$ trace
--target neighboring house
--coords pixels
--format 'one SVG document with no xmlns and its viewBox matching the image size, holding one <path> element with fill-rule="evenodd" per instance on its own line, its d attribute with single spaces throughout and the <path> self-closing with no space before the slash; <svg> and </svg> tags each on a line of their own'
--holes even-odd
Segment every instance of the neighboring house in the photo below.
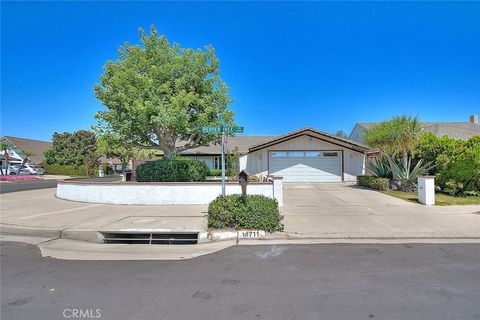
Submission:
<svg viewBox="0 0 480 320">
<path fill-rule="evenodd" d="M 421 122 L 422 129 L 426 132 L 433 132 L 437 137 L 447 136 L 451 138 L 466 140 L 475 135 L 480 135 L 480 126 L 478 120 L 478 115 L 470 115 L 470 122 Z M 370 128 L 376 124 L 374 121 L 370 123 L 356 123 L 349 136 L 349 139 L 362 143 L 364 143 L 364 134 L 365 130 Z"/>
<path fill-rule="evenodd" d="M 283 177 L 284 181 L 301 182 L 330 182 L 355 181 L 357 176 L 365 173 L 364 166 L 366 153 L 369 149 L 363 144 L 310 128 L 305 128 L 280 136 L 236 136 L 227 138 L 227 149 L 232 152 L 237 146 L 240 157 L 240 170 L 246 169 L 252 175 L 263 177 L 274 175 Z M 218 143 L 210 146 L 195 148 L 181 153 L 182 156 L 191 157 L 205 162 L 210 169 L 221 169 L 221 147 Z M 161 151 L 158 155 L 162 155 Z"/>
<path fill-rule="evenodd" d="M 44 161 L 44 157 L 43 152 L 52 147 L 52 143 L 44 141 L 22 138 L 9 136 L 5 136 L 0 139 L 1 142 L 8 142 L 11 146 L 10 150 L 8 151 L 10 164 L 20 164 L 24 160 L 26 156 L 24 152 L 32 153 L 32 155 L 28 157 L 31 164 L 40 164 Z M 3 156 L 4 152 L 0 150 L 1 158 L 1 166 L 5 168 L 6 164 Z"/>
<path fill-rule="evenodd" d="M 36 140 L 9 136 L 5 136 L 0 139 L 1 142 L 8 142 L 12 146 L 9 151 L 9 164 L 20 164 L 25 158 L 24 152 L 28 152 L 32 154 L 29 158 L 31 164 L 35 164 L 39 165 L 45 160 L 44 156 L 44 152 L 52 147 L 52 143 L 47 141 Z M 99 160 L 100 163 L 107 163 L 111 165 L 114 170 L 121 170 L 121 162 L 117 159 L 109 159 L 104 157 L 100 157 Z M 3 155 L 4 151 L 0 151 L 0 156 L 1 164 L 2 168 L 6 166 L 6 162 Z"/>
</svg>

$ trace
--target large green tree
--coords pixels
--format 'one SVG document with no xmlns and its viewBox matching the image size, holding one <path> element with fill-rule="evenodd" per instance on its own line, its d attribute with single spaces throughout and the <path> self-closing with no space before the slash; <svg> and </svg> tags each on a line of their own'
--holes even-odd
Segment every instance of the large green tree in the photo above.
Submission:
<svg viewBox="0 0 480 320">
<path fill-rule="evenodd" d="M 45 160 L 47 164 L 73 165 L 78 167 L 80 166 L 84 166 L 87 175 L 94 174 L 98 166 L 98 157 L 96 153 L 97 145 L 96 137 L 93 132 L 85 130 L 81 130 L 71 133 L 67 132 L 61 133 L 54 132 L 52 142 L 52 148 L 44 152 Z"/>
<path fill-rule="evenodd" d="M 417 177 L 426 173 L 433 168 L 432 162 L 424 162 L 424 159 L 419 159 L 417 163 L 412 163 L 411 152 L 418 142 L 418 139 L 421 132 L 421 126 L 417 118 L 406 116 L 397 116 L 389 120 L 381 122 L 366 130 L 364 136 L 365 141 L 370 147 L 379 149 L 387 160 L 395 181 L 398 182 L 398 187 L 403 191 L 410 191 L 415 190 Z M 377 167 L 381 163 L 376 163 Z"/>
<path fill-rule="evenodd" d="M 132 144 L 128 141 L 121 140 L 120 137 L 110 132 L 106 132 L 98 136 L 97 143 L 97 153 L 104 156 L 108 158 L 114 158 L 118 159 L 121 163 L 123 173 L 131 160 L 142 159 L 146 159 L 154 157 L 154 150 L 147 150 L 139 148 Z"/>
<path fill-rule="evenodd" d="M 153 25 L 149 36 L 140 28 L 141 45 L 131 45 L 127 43 L 119 48 L 117 61 L 108 61 L 104 67 L 104 73 L 100 79 L 100 83 L 95 85 L 95 94 L 107 110 L 97 112 L 96 117 L 99 121 L 98 128 L 113 132 L 123 140 L 132 141 L 137 146 L 143 148 L 158 149 L 164 151 L 165 157 L 170 158 L 183 151 L 200 146 L 219 141 L 219 135 L 203 135 L 200 126 L 209 125 L 221 125 L 222 118 L 228 126 L 233 124 L 233 112 L 227 108 L 232 100 L 228 92 L 228 88 L 220 77 L 219 63 L 213 47 L 207 46 L 202 50 L 184 49 L 178 43 L 170 44 L 165 36 L 159 36 Z"/>
<path fill-rule="evenodd" d="M 397 154 L 401 154 L 404 166 L 407 166 L 409 153 L 414 147 L 421 132 L 421 125 L 417 118 L 409 116 L 396 116 L 389 120 L 381 122 L 366 130 L 364 134 L 364 139 L 366 144 L 373 148 L 378 148 L 385 156 L 392 156 Z"/>
</svg>

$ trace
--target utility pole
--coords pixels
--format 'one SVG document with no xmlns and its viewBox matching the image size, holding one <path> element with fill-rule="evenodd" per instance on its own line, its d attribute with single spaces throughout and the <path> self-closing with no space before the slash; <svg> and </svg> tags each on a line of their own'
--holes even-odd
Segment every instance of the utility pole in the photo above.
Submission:
<svg viewBox="0 0 480 320">
<path fill-rule="evenodd" d="M 225 125 L 222 117 L 222 143 L 221 147 L 222 151 L 221 157 L 222 169 L 222 196 L 225 196 L 225 188 L 226 190 L 225 181 Z"/>
<path fill-rule="evenodd" d="M 221 126 L 201 126 L 201 130 L 203 134 L 214 134 L 216 135 L 221 134 L 221 159 L 222 181 L 222 196 L 225 196 L 225 192 L 226 188 L 225 183 L 225 155 L 226 133 L 232 133 L 234 134 L 239 133 L 243 133 L 245 127 L 233 126 L 229 127 L 225 126 L 225 121 L 221 118 Z"/>
</svg>

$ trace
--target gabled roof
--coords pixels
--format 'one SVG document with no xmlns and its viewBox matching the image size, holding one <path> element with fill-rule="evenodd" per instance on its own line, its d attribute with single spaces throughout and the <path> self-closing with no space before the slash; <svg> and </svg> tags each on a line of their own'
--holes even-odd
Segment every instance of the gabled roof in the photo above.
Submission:
<svg viewBox="0 0 480 320">
<path fill-rule="evenodd" d="M 273 138 L 265 142 L 254 145 L 249 148 L 250 152 L 256 151 L 267 147 L 287 141 L 301 136 L 306 135 L 334 144 L 350 149 L 360 152 L 365 152 L 369 150 L 367 146 L 358 142 L 327 133 L 313 128 L 306 127 L 301 129 L 279 136 Z"/>
<path fill-rule="evenodd" d="M 226 146 L 227 150 L 233 151 L 235 147 L 238 147 L 238 151 L 240 155 L 247 154 L 251 146 L 273 139 L 276 136 L 233 136 L 231 137 L 227 137 Z M 181 153 L 183 155 L 217 155 L 221 154 L 221 144 L 213 143 L 208 146 L 203 146 L 187 150 Z M 159 151 L 155 153 L 158 156 L 163 155 L 163 151 Z"/>
<path fill-rule="evenodd" d="M 480 135 L 480 125 L 472 122 L 421 122 L 421 126 L 424 131 L 434 133 L 436 136 L 441 137 L 446 135 L 451 138 L 457 139 L 461 139 L 466 140 L 475 135 Z M 357 123 L 357 125 L 367 129 L 369 129 L 379 122 L 370 122 L 368 123 Z"/>
<path fill-rule="evenodd" d="M 29 157 L 32 161 L 38 164 L 44 161 L 43 152 L 52 147 L 52 143 L 51 142 L 22 138 L 10 136 L 3 136 L 0 140 L 6 140 L 12 144 L 14 148 L 15 148 L 22 153 L 25 152 L 29 152 L 33 154 L 33 155 Z"/>
</svg>

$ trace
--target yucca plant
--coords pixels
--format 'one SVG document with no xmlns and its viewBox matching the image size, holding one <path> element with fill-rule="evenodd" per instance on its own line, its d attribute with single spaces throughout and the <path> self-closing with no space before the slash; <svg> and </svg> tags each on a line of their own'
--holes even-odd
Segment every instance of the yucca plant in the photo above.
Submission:
<svg viewBox="0 0 480 320">
<path fill-rule="evenodd" d="M 418 177 L 429 172 L 434 166 L 433 162 L 424 163 L 424 159 L 420 159 L 413 168 L 411 164 L 412 160 L 411 156 L 406 158 L 406 163 L 404 158 L 389 157 L 388 159 L 393 175 L 394 179 L 398 181 L 400 185 L 400 190 L 406 192 L 411 191 L 415 191 L 416 187 L 416 182 Z"/>
<path fill-rule="evenodd" d="M 389 160 L 384 156 L 381 157 L 372 161 L 367 162 L 366 165 L 368 171 L 375 176 L 383 178 L 392 178 L 392 171 L 390 167 Z"/>
</svg>

